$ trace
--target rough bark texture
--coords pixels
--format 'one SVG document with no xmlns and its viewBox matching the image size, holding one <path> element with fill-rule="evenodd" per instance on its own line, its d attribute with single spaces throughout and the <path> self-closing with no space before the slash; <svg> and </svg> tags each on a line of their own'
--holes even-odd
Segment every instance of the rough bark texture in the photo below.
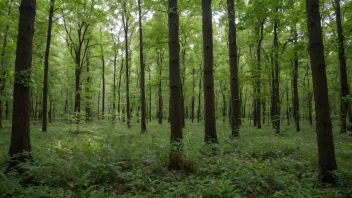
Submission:
<svg viewBox="0 0 352 198">
<path fill-rule="evenodd" d="M 14 93 L 12 127 L 11 143 L 9 153 L 13 162 L 11 165 L 15 165 L 19 162 L 32 159 L 31 153 L 30 132 L 30 85 L 24 83 L 31 79 L 32 50 L 34 30 L 34 26 L 36 11 L 36 0 L 22 0 L 20 6 L 20 14 L 18 30 L 17 48 L 16 52 L 15 73 Z"/>
<path fill-rule="evenodd" d="M 178 170 L 182 168 L 181 164 L 182 158 L 180 141 L 183 139 L 182 135 L 181 106 L 181 88 L 180 67 L 179 52 L 180 48 L 179 43 L 179 20 L 177 4 L 177 0 L 169 0 L 168 24 L 169 26 L 169 65 L 170 103 L 170 112 L 171 120 L 170 118 L 171 130 L 171 141 L 172 147 L 170 157 L 169 169 L 174 169 Z"/>
<path fill-rule="evenodd" d="M 306 4 L 308 23 L 309 46 L 310 58 L 312 72 L 315 101 L 316 121 L 316 127 L 318 147 L 319 159 L 320 174 L 322 182 L 333 183 L 335 180 L 334 175 L 330 172 L 337 169 L 332 132 L 332 125 L 330 117 L 329 108 L 328 91 L 326 73 L 326 69 L 324 53 L 324 48 L 322 36 L 321 19 L 319 9 L 319 0 L 306 0 Z"/>
<path fill-rule="evenodd" d="M 212 21 L 212 17 L 211 0 L 202 0 L 202 21 L 203 43 L 203 47 L 204 69 L 204 81 L 203 85 L 204 89 L 204 109 L 205 131 L 205 139 L 204 137 L 205 142 L 211 142 L 216 143 L 218 142 L 216 130 L 215 110 L 214 97 L 215 99 L 214 93 L 214 89 L 213 66 L 213 40 Z"/>
<path fill-rule="evenodd" d="M 141 94 L 140 92 L 141 114 L 141 133 L 142 133 L 146 132 L 147 128 L 146 130 L 146 105 L 145 86 L 145 67 L 143 53 L 143 43 L 142 24 L 141 8 L 141 4 L 140 0 L 138 0 L 139 18 L 139 33 L 140 33 L 139 37 L 140 41 L 140 88 Z"/>
<path fill-rule="evenodd" d="M 229 48 L 230 66 L 231 80 L 230 84 L 231 88 L 231 101 L 230 105 L 231 111 L 231 125 L 232 137 L 239 137 L 240 119 L 240 114 L 241 116 L 240 109 L 239 86 L 238 73 L 237 50 L 236 34 L 235 13 L 234 4 L 234 0 L 227 0 L 228 13 L 229 27 L 229 33 L 228 37 L 229 43 Z"/>
<path fill-rule="evenodd" d="M 45 132 L 47 131 L 47 110 L 48 90 L 48 80 L 49 60 L 50 48 L 51 40 L 51 36 L 53 19 L 54 9 L 55 0 L 51 0 L 50 3 L 49 17 L 47 34 L 47 38 L 45 55 L 44 66 L 44 74 L 43 91 L 43 95 L 42 120 L 42 131 Z"/>
<path fill-rule="evenodd" d="M 347 72 L 346 65 L 346 59 L 344 45 L 344 38 L 341 19 L 341 15 L 340 0 L 335 0 L 335 7 L 336 21 L 338 37 L 338 49 L 339 53 L 340 75 L 341 97 L 341 133 L 346 133 L 347 127 L 346 117 L 347 117 L 348 110 L 350 107 L 348 100 L 346 97 L 349 95 L 349 89 Z"/>
</svg>

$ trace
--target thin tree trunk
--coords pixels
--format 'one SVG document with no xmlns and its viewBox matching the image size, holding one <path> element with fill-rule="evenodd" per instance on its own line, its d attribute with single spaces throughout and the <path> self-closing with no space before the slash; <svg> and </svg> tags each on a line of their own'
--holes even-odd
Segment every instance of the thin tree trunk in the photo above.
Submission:
<svg viewBox="0 0 352 198">
<path fill-rule="evenodd" d="M 45 53 L 44 70 L 44 74 L 43 91 L 43 95 L 42 118 L 42 132 L 46 132 L 47 130 L 47 110 L 48 90 L 48 79 L 49 61 L 50 47 L 51 41 L 51 37 L 53 18 L 54 10 L 55 0 L 50 0 L 50 4 L 49 17 L 47 35 L 46 49 Z"/>
<path fill-rule="evenodd" d="M 212 17 L 211 0 L 202 0 L 202 21 L 203 43 L 203 47 L 204 69 L 204 86 L 203 84 L 204 92 L 204 110 L 205 130 L 205 134 L 204 141 L 208 143 L 217 143 L 218 141 L 216 130 L 215 110 L 214 91 L 213 63 L 213 40 L 212 21 Z"/>
<path fill-rule="evenodd" d="M 5 72 L 5 64 L 4 66 L 5 60 L 6 49 L 7 45 L 9 32 L 9 25 L 6 25 L 4 37 L 2 49 L 0 65 L 0 69 L 4 72 L 0 73 L 5 77 L 6 73 Z M 2 117 L 3 119 L 2 112 L 2 105 L 3 95 L 5 84 L 5 79 L 2 79 L 2 82 L 0 82 L 0 128 L 2 128 Z M 8 5 L 8 10 L 7 14 L 10 18 L 12 5 L 12 0 L 9 0 L 7 1 Z"/>
<path fill-rule="evenodd" d="M 197 120 L 198 124 L 200 122 L 201 112 L 201 95 L 202 79 L 203 75 L 202 75 L 203 73 L 201 67 L 202 66 L 200 63 L 200 67 L 199 72 L 200 73 L 199 84 L 198 100 L 198 105 L 197 116 Z"/>
<path fill-rule="evenodd" d="M 22 82 L 29 82 L 32 63 L 32 51 L 36 10 L 36 0 L 22 0 L 20 6 L 20 13 L 18 29 L 18 34 L 16 55 L 15 68 L 15 77 L 13 101 L 13 111 L 12 126 L 11 143 L 9 151 L 9 155 L 11 156 L 11 161 L 10 166 L 16 166 L 18 162 L 22 162 L 32 159 L 31 153 L 30 130 L 30 86 Z"/>
<path fill-rule="evenodd" d="M 259 130 L 261 127 L 261 81 L 261 49 L 262 43 L 264 36 L 264 19 L 260 19 L 258 20 L 259 24 L 257 28 L 258 39 L 257 42 L 257 73 L 255 76 L 255 81 L 256 79 L 255 86 L 255 91 L 257 96 L 256 96 L 254 112 L 255 117 L 254 121 L 255 123 L 255 127 L 256 125 Z"/>
<path fill-rule="evenodd" d="M 195 110 L 195 94 L 194 96 L 195 92 L 195 70 L 193 67 L 192 74 L 192 79 L 193 79 L 192 83 L 193 81 L 192 86 L 192 94 L 191 109 L 191 117 L 192 123 L 194 122 Z"/>
<path fill-rule="evenodd" d="M 118 89 L 118 109 L 119 119 L 120 121 L 121 113 L 121 90 L 122 74 L 124 62 L 124 59 L 122 59 L 120 70 L 119 76 Z"/>
<path fill-rule="evenodd" d="M 278 23 L 277 19 L 275 19 L 274 26 L 274 32 L 273 51 L 274 55 L 273 62 L 274 66 L 273 71 L 274 76 L 273 77 L 273 121 L 275 130 L 277 134 L 280 133 L 280 128 L 281 122 L 280 124 L 281 116 L 280 97 L 280 92 L 279 94 L 280 89 L 279 82 L 280 70 L 279 72 L 278 47 Z M 276 12 L 277 14 L 279 9 L 277 6 L 276 8 Z"/>
<path fill-rule="evenodd" d="M 127 122 L 127 126 L 130 127 L 130 110 L 129 91 L 129 52 L 128 39 L 129 41 L 128 34 L 129 26 L 128 22 L 129 22 L 127 15 L 126 5 L 124 4 L 122 17 L 124 29 L 125 37 L 125 58 L 126 66 L 125 70 L 126 84 L 126 104 Z"/>
<path fill-rule="evenodd" d="M 139 21 L 140 45 L 140 86 L 141 94 L 140 92 L 141 108 L 141 133 L 145 133 L 147 129 L 146 128 L 146 105 L 145 86 L 145 67 L 143 53 L 143 44 L 142 25 L 141 6 L 140 0 L 138 0 L 139 17 Z"/>
<path fill-rule="evenodd" d="M 294 60 L 293 79 L 293 107 L 295 122 L 296 127 L 296 131 L 299 132 L 300 130 L 300 118 L 299 105 L 298 86 L 298 69 L 299 65 L 298 48 L 298 35 L 296 25 L 295 23 L 294 32 L 294 43 L 295 49 L 294 56 Z"/>
<path fill-rule="evenodd" d="M 320 19 L 319 4 L 319 0 L 306 0 L 306 4 L 308 23 L 309 46 L 311 67 L 312 71 L 315 103 L 316 119 L 316 127 L 318 147 L 319 159 L 320 175 L 322 182 L 329 183 L 334 183 L 336 179 L 332 172 L 337 169 L 332 132 L 332 125 L 330 117 L 329 106 L 328 91 L 326 73 L 326 67 L 324 53 L 324 49 Z"/>
</svg>

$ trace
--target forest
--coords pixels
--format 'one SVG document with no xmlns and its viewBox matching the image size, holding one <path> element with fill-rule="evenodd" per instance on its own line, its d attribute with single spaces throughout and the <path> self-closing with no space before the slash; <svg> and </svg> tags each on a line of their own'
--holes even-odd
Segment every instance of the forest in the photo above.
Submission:
<svg viewBox="0 0 352 198">
<path fill-rule="evenodd" d="M 352 198 L 352 88 L 352 1 L 344 0 L 116 0 L 0 0 L 0 197 L 156 197 L 210 198 L 215 197 L 285 197 L 300 198 L 315 197 Z"/>
</svg>

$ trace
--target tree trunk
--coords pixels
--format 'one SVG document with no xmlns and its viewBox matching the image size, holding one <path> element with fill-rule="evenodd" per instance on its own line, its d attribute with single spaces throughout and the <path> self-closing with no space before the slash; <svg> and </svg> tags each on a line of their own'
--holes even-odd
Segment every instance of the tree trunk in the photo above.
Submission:
<svg viewBox="0 0 352 198">
<path fill-rule="evenodd" d="M 172 148 L 170 154 L 170 162 L 168 168 L 174 170 L 180 170 L 182 167 L 182 148 L 180 142 L 182 139 L 182 133 L 181 102 L 181 86 L 180 69 L 179 52 L 180 48 L 179 43 L 179 20 L 177 4 L 177 0 L 169 0 L 168 24 L 169 26 L 169 63 L 170 103 L 170 112 L 171 120 L 170 118 L 171 130 L 171 140 Z"/>
<path fill-rule="evenodd" d="M 87 78 L 86 80 L 87 82 L 85 90 L 86 92 L 86 122 L 88 122 L 92 121 L 91 103 L 91 93 L 90 88 L 91 84 L 90 67 L 90 63 L 89 58 L 90 60 L 89 53 L 87 53 L 86 60 L 87 64 L 86 66 Z"/>
<path fill-rule="evenodd" d="M 101 45 L 101 53 L 102 69 L 102 100 L 101 98 L 102 102 L 102 106 L 101 110 L 102 120 L 104 120 L 105 116 L 105 94 L 106 96 L 105 89 L 105 61 L 104 52 L 102 44 Z M 101 41 L 102 39 L 102 31 L 101 33 Z"/>
<path fill-rule="evenodd" d="M 116 120 L 116 78 L 117 62 L 117 57 L 118 55 L 116 51 L 115 50 L 115 54 L 113 66 L 113 103 L 112 108 L 113 106 L 112 114 L 113 112 L 112 121 L 115 122 Z"/>
<path fill-rule="evenodd" d="M 129 21 L 127 15 L 126 5 L 124 5 L 123 10 L 122 18 L 125 36 L 125 58 L 126 66 L 125 70 L 126 74 L 125 73 L 126 81 L 126 103 L 127 123 L 128 129 L 130 126 L 130 110 L 129 91 L 129 49 L 128 42 L 129 38 L 128 37 Z"/>
<path fill-rule="evenodd" d="M 199 71 L 200 75 L 199 80 L 199 86 L 198 99 L 198 103 L 197 116 L 197 120 L 198 124 L 200 122 L 201 112 L 201 95 L 202 79 L 203 75 L 201 67 L 202 66 L 200 63 L 200 67 Z"/>
<path fill-rule="evenodd" d="M 124 59 L 122 59 L 120 70 L 119 76 L 118 89 L 118 109 L 119 119 L 120 121 L 121 113 L 121 90 L 122 74 L 124 62 Z"/>
<path fill-rule="evenodd" d="M 202 21 L 203 43 L 203 47 L 204 69 L 204 86 L 203 84 L 204 92 L 204 110 L 205 130 L 205 134 L 204 141 L 207 142 L 216 143 L 218 142 L 216 130 L 215 110 L 214 93 L 214 89 L 213 66 L 213 42 L 212 21 L 212 17 L 211 0 L 202 0 Z"/>
<path fill-rule="evenodd" d="M 157 112 L 158 122 L 160 124 L 162 124 L 163 116 L 163 105 L 162 88 L 162 73 L 163 55 L 163 51 L 162 53 L 159 49 L 157 53 L 158 55 L 157 59 L 157 63 L 159 70 L 159 76 L 158 93 L 158 114 Z"/>
<path fill-rule="evenodd" d="M 151 123 L 152 117 L 152 87 L 150 83 L 149 88 L 149 120 Z M 151 71 L 149 67 L 149 74 L 148 72 L 149 76 L 149 83 L 151 80 Z"/>
<path fill-rule="evenodd" d="M 274 76 L 273 77 L 273 120 L 274 128 L 277 134 L 280 133 L 280 120 L 281 114 L 280 101 L 280 97 L 279 90 L 280 92 L 279 82 L 280 70 L 279 72 L 278 52 L 278 35 L 277 31 L 278 27 L 278 19 L 275 19 L 274 26 L 274 32 L 273 51 L 274 56 L 273 59 L 273 66 L 274 64 L 273 72 Z M 277 14 L 279 9 L 277 6 L 276 8 L 276 12 Z"/>
<path fill-rule="evenodd" d="M 0 83 L 0 128 L 2 128 L 2 118 L 3 120 L 2 111 L 3 111 L 2 108 L 3 94 L 6 81 L 6 75 L 7 75 L 5 71 L 5 57 L 7 44 L 8 40 L 9 30 L 9 25 L 6 25 L 5 30 L 4 38 L 3 42 L 2 51 L 1 55 L 0 68 L 3 72 L 1 74 L 3 78 L 1 82 Z M 8 10 L 7 15 L 10 17 L 12 5 L 12 0 L 8 0 Z"/>
<path fill-rule="evenodd" d="M 237 47 L 236 34 L 237 36 L 235 18 L 234 0 L 227 0 L 228 15 L 229 25 L 229 33 L 228 37 L 229 43 L 229 49 L 230 67 L 231 79 L 230 83 L 231 87 L 231 100 L 230 104 L 231 112 L 231 125 L 232 137 L 239 137 L 240 119 L 241 112 L 240 105 L 239 91 L 238 68 L 238 62 Z"/>
<path fill-rule="evenodd" d="M 334 183 L 336 179 L 332 172 L 338 168 L 336 163 L 332 131 L 332 126 L 329 109 L 328 91 L 326 73 L 326 67 L 324 53 L 324 48 L 322 34 L 321 21 L 319 9 L 319 0 L 306 0 L 306 4 L 308 23 L 309 46 L 310 58 L 312 72 L 315 101 L 316 121 L 316 127 L 318 147 L 319 159 L 320 175 L 322 182 L 329 183 Z"/>
<path fill-rule="evenodd" d="M 296 27 L 296 25 L 295 24 L 294 31 L 294 44 L 295 50 L 294 55 L 294 59 L 293 78 L 293 107 L 295 123 L 296 127 L 296 131 L 299 132 L 300 130 L 300 119 L 299 104 L 298 85 L 298 68 L 299 64 L 298 49 L 298 35 Z"/>
<path fill-rule="evenodd" d="M 336 21 L 338 37 L 338 45 L 340 69 L 340 75 L 341 97 L 341 128 L 340 132 L 342 133 L 346 133 L 347 128 L 346 117 L 349 109 L 351 108 L 349 104 L 347 96 L 349 95 L 348 74 L 347 76 L 346 61 L 344 45 L 344 38 L 341 19 L 341 15 L 340 0 L 335 0 L 335 9 Z"/>
<path fill-rule="evenodd" d="M 15 71 L 15 77 L 13 101 L 13 109 L 12 128 L 11 143 L 9 151 L 9 155 L 11 156 L 11 161 L 10 166 L 15 166 L 18 162 L 22 162 L 32 159 L 31 153 L 30 130 L 30 85 L 24 83 L 29 81 L 31 77 L 32 51 L 34 30 L 34 26 L 36 11 L 36 0 L 22 0 L 20 6 L 20 13 L 18 31 L 17 48 L 16 52 Z"/>
<path fill-rule="evenodd" d="M 195 110 L 195 95 L 194 97 L 195 91 L 195 70 L 193 67 L 192 74 L 193 81 L 192 86 L 192 94 L 191 109 L 191 117 L 192 123 L 194 122 Z"/>
<path fill-rule="evenodd" d="M 42 131 L 45 132 L 47 131 L 47 110 L 48 90 L 48 80 L 49 60 L 50 49 L 51 39 L 51 35 L 53 19 L 54 10 L 55 0 L 50 0 L 50 4 L 49 17 L 47 35 L 46 49 L 45 53 L 44 70 L 44 74 L 43 91 L 43 95 L 42 120 Z"/>
<path fill-rule="evenodd" d="M 147 129 L 146 128 L 146 105 L 145 86 L 145 67 L 143 53 L 143 44 L 142 25 L 141 6 L 140 0 L 138 0 L 139 18 L 139 30 L 140 36 L 139 34 L 140 44 L 140 86 L 141 94 L 140 92 L 141 108 L 141 133 L 145 133 Z"/>
<path fill-rule="evenodd" d="M 257 40 L 257 65 L 255 79 L 255 95 L 256 93 L 254 108 L 254 121 L 255 127 L 256 125 L 259 130 L 261 127 L 261 49 L 262 43 L 264 36 L 264 19 L 259 19 L 258 22 L 259 24 L 257 28 L 258 39 Z"/>
</svg>

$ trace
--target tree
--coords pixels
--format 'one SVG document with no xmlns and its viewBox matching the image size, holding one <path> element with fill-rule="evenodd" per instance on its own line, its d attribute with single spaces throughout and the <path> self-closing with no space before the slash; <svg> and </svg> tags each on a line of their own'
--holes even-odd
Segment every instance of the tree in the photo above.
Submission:
<svg viewBox="0 0 352 198">
<path fill-rule="evenodd" d="M 240 109 L 239 86 L 238 74 L 237 55 L 237 51 L 236 32 L 235 15 L 234 4 L 234 0 L 227 0 L 228 13 L 229 27 L 229 36 L 228 34 L 229 46 L 230 67 L 231 79 L 230 83 L 231 89 L 231 101 L 230 105 L 231 111 L 231 122 L 232 136 L 235 137 L 239 137 L 240 119 Z"/>
<path fill-rule="evenodd" d="M 309 45 L 310 59 L 312 71 L 316 116 L 316 127 L 318 147 L 319 161 L 320 174 L 322 182 L 331 183 L 335 183 L 335 178 L 332 172 L 337 169 L 332 132 L 332 125 L 330 117 L 326 71 L 326 67 L 324 53 L 324 49 L 321 24 L 321 18 L 319 8 L 319 0 L 306 0 L 306 6 L 308 22 L 308 29 Z"/>
<path fill-rule="evenodd" d="M 147 132 L 146 131 L 146 105 L 145 86 L 145 67 L 143 53 L 143 46 L 142 23 L 141 8 L 141 4 L 140 0 L 138 0 L 139 20 L 139 29 L 140 53 L 140 86 L 141 94 L 140 92 L 141 110 L 141 133 Z"/>
<path fill-rule="evenodd" d="M 205 139 L 204 137 L 205 142 L 210 142 L 217 143 L 218 141 L 216 131 L 215 110 L 214 97 L 215 99 L 214 93 L 213 60 L 213 40 L 212 21 L 212 17 L 211 0 L 202 0 L 202 23 L 203 41 L 203 45 L 204 75 L 204 81 L 203 85 L 204 91 L 204 108 L 205 130 Z"/>
<path fill-rule="evenodd" d="M 299 105 L 298 86 L 298 69 L 299 65 L 298 48 L 298 35 L 296 25 L 295 23 L 294 31 L 294 59 L 293 78 L 293 110 L 295 122 L 296 130 L 297 132 L 300 131 L 300 116 Z"/>
<path fill-rule="evenodd" d="M 342 25 L 341 18 L 341 11 L 340 0 L 335 0 L 335 10 L 336 20 L 338 39 L 338 46 L 340 70 L 340 75 L 341 97 L 341 133 L 345 133 L 347 128 L 346 119 L 347 114 L 351 107 L 349 103 L 349 101 L 347 97 L 349 95 L 349 91 L 348 78 L 346 66 L 346 59 L 344 45 L 344 38 Z"/>
<path fill-rule="evenodd" d="M 169 9 L 168 14 L 169 36 L 169 60 L 170 98 L 170 112 L 171 120 L 170 118 L 171 130 L 171 139 L 172 149 L 170 154 L 170 158 L 169 169 L 174 169 L 178 170 L 181 169 L 181 164 L 180 143 L 183 137 L 182 138 L 181 103 L 181 95 L 180 60 L 179 53 L 180 49 L 179 42 L 179 20 L 178 11 L 177 0 L 169 0 L 168 3 Z"/>
<path fill-rule="evenodd" d="M 36 0 L 22 0 L 20 6 L 20 15 L 18 29 L 18 34 L 16 55 L 15 70 L 14 95 L 12 126 L 11 143 L 9 153 L 11 157 L 11 166 L 15 166 L 18 162 L 22 162 L 32 159 L 31 153 L 30 130 L 30 95 L 31 87 L 30 89 L 32 61 L 32 51 L 34 31 L 34 25 L 36 13 Z"/>
<path fill-rule="evenodd" d="M 4 66 L 5 61 L 5 57 L 7 44 L 8 40 L 9 32 L 9 25 L 6 25 L 5 30 L 2 48 L 0 64 L 0 68 L 3 72 L 0 74 L 2 75 L 0 81 L 1 79 L 0 86 L 0 128 L 2 128 L 2 121 L 3 113 L 2 115 L 3 107 L 2 109 L 3 94 L 6 81 L 7 75 L 5 71 L 5 64 Z M 12 5 L 12 0 L 8 0 L 7 2 L 8 6 L 7 16 L 9 16 L 10 17 Z M 9 108 L 6 108 L 6 113 L 8 109 Z"/>
<path fill-rule="evenodd" d="M 130 127 L 130 118 L 131 120 L 130 111 L 130 105 L 129 84 L 129 64 L 130 60 L 129 56 L 129 38 L 128 33 L 129 35 L 130 19 L 130 13 L 128 13 L 127 8 L 127 2 L 125 1 L 123 1 L 122 6 L 122 19 L 124 32 L 125 38 L 125 66 L 126 88 L 126 104 L 127 122 L 127 126 Z"/>
<path fill-rule="evenodd" d="M 52 30 L 53 18 L 54 10 L 55 0 L 50 0 L 49 18 L 48 25 L 47 38 L 45 54 L 44 69 L 44 73 L 43 92 L 43 101 L 42 106 L 43 104 L 42 111 L 42 131 L 45 132 L 47 131 L 47 110 L 48 90 L 48 80 L 49 60 L 50 49 L 51 39 L 51 34 Z"/>
</svg>

